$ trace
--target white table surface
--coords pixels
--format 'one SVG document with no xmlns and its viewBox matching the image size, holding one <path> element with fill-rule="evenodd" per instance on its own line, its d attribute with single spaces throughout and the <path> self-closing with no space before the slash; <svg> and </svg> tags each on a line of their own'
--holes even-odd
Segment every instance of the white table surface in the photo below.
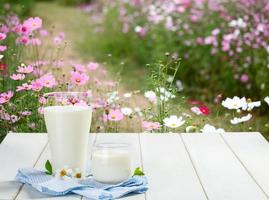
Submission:
<svg viewBox="0 0 269 200">
<path fill-rule="evenodd" d="M 269 144 L 260 133 L 236 133 L 214 134 L 134 134 L 90 134 L 89 140 L 91 144 L 101 142 L 125 142 L 129 143 L 133 146 L 134 156 L 134 167 L 141 166 L 147 177 L 149 182 L 149 188 L 148 193 L 122 198 L 126 200 L 269 200 Z M 0 145 L 0 200 L 23 199 L 37 199 L 41 200 L 54 199 L 83 199 L 82 197 L 73 195 L 62 197 L 51 197 L 43 195 L 26 185 L 20 184 L 14 181 L 15 176 L 18 168 L 27 168 L 32 167 L 43 170 L 46 159 L 50 159 L 50 151 L 46 134 L 42 134 L 34 133 L 30 134 L 18 133 L 10 133 Z"/>
</svg>

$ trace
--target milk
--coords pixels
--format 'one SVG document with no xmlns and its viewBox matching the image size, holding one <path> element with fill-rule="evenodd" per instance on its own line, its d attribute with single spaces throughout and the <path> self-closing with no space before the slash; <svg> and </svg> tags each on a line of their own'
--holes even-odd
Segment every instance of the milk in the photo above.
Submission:
<svg viewBox="0 0 269 200">
<path fill-rule="evenodd" d="M 95 150 L 92 155 L 92 161 L 91 168 L 93 176 L 94 179 L 99 182 L 106 183 L 110 183 L 112 184 L 121 182 L 129 178 L 131 173 L 131 160 L 129 151 L 122 149 L 107 149 L 101 150 L 103 149 L 99 150 Z"/>
<path fill-rule="evenodd" d="M 82 171 L 82 176 L 85 175 L 86 166 L 88 151 L 88 137 L 90 128 L 92 113 L 91 107 L 85 106 L 50 106 L 44 108 L 45 120 L 49 138 L 49 143 L 51 151 L 51 158 L 53 170 L 60 169 L 66 166 L 70 167 L 72 169 L 78 168 Z"/>
</svg>

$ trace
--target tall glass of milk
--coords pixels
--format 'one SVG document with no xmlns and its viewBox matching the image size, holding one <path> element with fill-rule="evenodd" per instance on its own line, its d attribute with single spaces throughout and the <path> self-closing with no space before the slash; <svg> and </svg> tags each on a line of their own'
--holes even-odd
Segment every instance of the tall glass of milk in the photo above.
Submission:
<svg viewBox="0 0 269 200">
<path fill-rule="evenodd" d="M 52 165 L 54 170 L 61 169 L 66 166 L 74 170 L 79 168 L 83 177 L 85 174 L 86 167 L 88 154 L 88 138 L 90 129 L 92 114 L 92 109 L 89 105 L 89 101 L 90 95 L 86 93 L 68 92 L 56 92 L 52 93 L 46 94 L 47 104 L 48 106 L 44 108 L 45 121 L 48 133 L 50 149 L 51 149 L 51 159 Z"/>
<path fill-rule="evenodd" d="M 100 143 L 95 146 L 92 153 L 92 158 L 91 169 L 93 177 L 96 181 L 104 183 L 112 184 L 119 183 L 129 178 L 131 174 L 131 157 L 130 148 L 128 144 L 106 143 Z"/>
</svg>

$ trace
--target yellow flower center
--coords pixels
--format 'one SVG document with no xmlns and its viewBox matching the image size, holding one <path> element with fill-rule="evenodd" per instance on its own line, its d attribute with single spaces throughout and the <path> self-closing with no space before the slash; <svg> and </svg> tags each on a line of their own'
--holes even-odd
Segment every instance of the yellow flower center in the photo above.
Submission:
<svg viewBox="0 0 269 200">
<path fill-rule="evenodd" d="M 82 177 L 81 173 L 76 173 L 75 176 L 76 178 L 80 179 Z"/>
<path fill-rule="evenodd" d="M 80 83 L 82 81 L 80 80 L 82 79 L 78 78 L 77 77 L 76 82 Z"/>
<path fill-rule="evenodd" d="M 111 115 L 112 120 L 113 119 L 116 119 L 116 116 L 115 115 Z"/>
<path fill-rule="evenodd" d="M 63 168 L 60 172 L 60 176 L 63 177 L 67 175 L 67 171 L 64 169 Z"/>
</svg>

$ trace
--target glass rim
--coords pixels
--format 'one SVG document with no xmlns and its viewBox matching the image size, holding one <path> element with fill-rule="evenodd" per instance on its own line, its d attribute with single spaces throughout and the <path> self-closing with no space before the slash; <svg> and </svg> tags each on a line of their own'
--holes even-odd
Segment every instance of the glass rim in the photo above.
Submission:
<svg viewBox="0 0 269 200">
<path fill-rule="evenodd" d="M 81 94 L 82 95 L 86 93 L 90 95 L 92 94 L 92 91 L 90 90 L 81 92 L 73 91 L 60 91 L 52 92 L 44 93 L 43 95 L 44 97 L 48 97 L 58 94 Z"/>
</svg>

